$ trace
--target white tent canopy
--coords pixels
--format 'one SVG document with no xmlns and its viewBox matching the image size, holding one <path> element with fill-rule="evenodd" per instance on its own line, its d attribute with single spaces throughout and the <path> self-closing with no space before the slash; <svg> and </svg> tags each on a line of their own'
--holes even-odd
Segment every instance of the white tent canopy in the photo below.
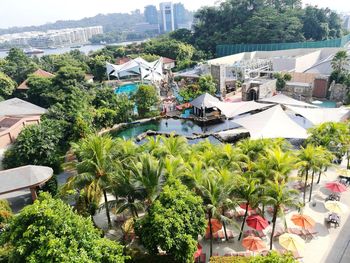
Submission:
<svg viewBox="0 0 350 263">
<path fill-rule="evenodd" d="M 280 105 L 276 105 L 276 106 L 259 113 L 233 120 L 236 123 L 242 126 L 249 131 L 251 139 L 270 138 L 294 138 L 303 139 L 307 138 L 307 134 L 306 130 L 293 121 L 283 110 Z"/>
<path fill-rule="evenodd" d="M 338 122 L 346 120 L 349 117 L 350 111 L 349 109 L 343 107 L 339 108 L 303 108 L 299 107 L 287 106 L 287 108 L 309 120 L 312 124 L 317 125 L 326 122 Z"/>
<path fill-rule="evenodd" d="M 162 72 L 163 65 L 162 58 L 159 59 L 153 62 L 148 62 L 140 57 L 132 60 L 124 64 L 120 65 L 115 65 L 107 62 L 106 65 L 107 74 L 110 76 L 114 76 L 118 78 L 133 76 L 140 76 L 142 80 L 156 81 L 160 81 L 163 77 L 163 70 Z"/>
<path fill-rule="evenodd" d="M 244 101 L 240 102 L 220 102 L 216 105 L 227 118 L 232 118 L 239 115 L 253 111 L 260 109 L 262 109 L 268 107 L 273 106 L 273 104 L 258 103 L 254 101 Z"/>
<path fill-rule="evenodd" d="M 260 99 L 259 101 L 263 102 L 267 102 L 284 105 L 294 106 L 305 107 L 318 108 L 318 106 L 317 106 L 300 101 L 287 96 L 283 94 L 278 94 L 274 96 L 269 98 Z"/>
</svg>

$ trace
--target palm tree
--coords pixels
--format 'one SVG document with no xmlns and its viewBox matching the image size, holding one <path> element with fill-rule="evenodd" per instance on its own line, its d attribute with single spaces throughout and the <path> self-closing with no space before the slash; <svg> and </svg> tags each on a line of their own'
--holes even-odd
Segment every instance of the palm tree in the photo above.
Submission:
<svg viewBox="0 0 350 263">
<path fill-rule="evenodd" d="M 334 159 L 335 158 L 332 152 L 331 152 L 325 148 L 324 149 L 323 156 L 323 160 L 324 162 L 320 164 L 321 166 L 320 170 L 319 171 L 317 183 L 318 185 L 320 182 L 321 176 L 322 172 L 323 172 L 327 171 L 328 167 L 332 166 L 332 162 Z"/>
<path fill-rule="evenodd" d="M 90 135 L 90 136 L 82 140 L 78 143 L 72 145 L 73 153 L 76 155 L 77 159 L 70 164 L 75 170 L 77 173 L 69 178 L 65 187 L 68 189 L 90 189 L 90 191 L 98 195 L 102 192 L 104 197 L 104 201 L 106 209 L 106 214 L 108 222 L 108 226 L 111 227 L 111 222 L 108 205 L 107 194 L 107 190 L 110 185 L 111 174 L 113 174 L 115 170 L 114 162 L 116 154 L 115 149 L 115 143 L 110 136 L 106 136 Z M 99 195 L 95 198 L 101 197 Z"/>
<path fill-rule="evenodd" d="M 333 70 L 339 73 L 340 73 L 346 70 L 346 68 L 349 64 L 349 59 L 346 50 L 341 50 L 340 52 L 339 50 L 333 58 L 331 63 Z"/>
<path fill-rule="evenodd" d="M 231 193 L 232 195 L 233 196 L 242 202 L 246 203 L 245 215 L 244 213 L 243 221 L 241 226 L 240 233 L 238 240 L 240 240 L 242 236 L 245 223 L 248 213 L 248 208 L 249 206 L 253 207 L 257 206 L 260 189 L 259 182 L 257 179 L 251 178 L 253 177 L 243 175 L 239 177 L 237 181 L 237 185 L 236 185 Z"/>
<path fill-rule="evenodd" d="M 131 164 L 127 167 L 129 168 L 136 185 L 137 190 L 143 193 L 144 198 L 146 207 L 149 207 L 156 198 L 161 190 L 163 183 L 163 163 L 151 155 L 147 153 L 142 153 L 137 157 L 136 161 L 131 161 Z"/>
<path fill-rule="evenodd" d="M 332 157 L 333 156 L 328 150 L 321 146 L 317 146 L 319 147 L 315 147 L 315 153 L 314 151 L 315 159 L 315 163 L 313 167 L 312 168 L 312 176 L 310 188 L 309 198 L 309 202 L 311 202 L 312 192 L 313 191 L 314 177 L 317 172 L 319 173 L 319 177 L 324 167 L 328 167 L 331 163 Z"/>
<path fill-rule="evenodd" d="M 229 220 L 225 215 L 226 210 L 231 207 L 234 207 L 236 203 L 230 197 L 230 192 L 232 192 L 232 187 L 235 183 L 235 176 L 230 171 L 226 170 L 212 170 L 207 172 L 202 172 L 191 178 L 194 180 L 195 189 L 202 197 L 205 205 L 208 216 L 208 223 L 210 231 L 210 256 L 212 256 L 212 245 L 213 241 L 212 224 L 211 220 L 214 218 L 218 218 L 223 224 L 226 241 L 228 239 L 226 227 L 226 224 Z"/>
<path fill-rule="evenodd" d="M 298 160 L 297 166 L 299 167 L 301 174 L 305 176 L 305 182 L 303 190 L 303 203 L 305 206 L 306 194 L 306 190 L 309 177 L 309 174 L 310 170 L 316 170 L 318 166 L 317 165 L 317 160 L 318 156 L 315 154 L 316 150 L 316 147 L 311 144 L 309 144 L 304 148 L 302 147 L 297 154 Z"/>
<path fill-rule="evenodd" d="M 285 181 L 283 180 L 281 181 L 276 179 L 273 181 L 268 181 L 266 186 L 265 193 L 264 201 L 268 204 L 273 206 L 272 228 L 270 240 L 270 250 L 272 250 L 273 240 L 278 212 L 283 213 L 283 208 L 287 206 L 292 207 L 297 207 L 298 199 L 297 201 L 298 195 L 298 191 L 293 189 L 289 189 Z"/>
</svg>

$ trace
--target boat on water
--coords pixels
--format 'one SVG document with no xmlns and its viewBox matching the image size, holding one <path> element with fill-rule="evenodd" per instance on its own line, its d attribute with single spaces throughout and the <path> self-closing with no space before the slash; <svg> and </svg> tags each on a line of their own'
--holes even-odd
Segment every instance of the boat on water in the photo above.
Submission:
<svg viewBox="0 0 350 263">
<path fill-rule="evenodd" d="M 83 47 L 80 45 L 75 45 L 77 46 L 72 46 L 69 48 L 73 49 L 77 49 Z"/>
<path fill-rule="evenodd" d="M 28 55 L 33 55 L 40 54 L 44 53 L 44 51 L 40 49 L 30 48 L 28 49 L 26 49 L 25 48 L 24 53 Z"/>
</svg>

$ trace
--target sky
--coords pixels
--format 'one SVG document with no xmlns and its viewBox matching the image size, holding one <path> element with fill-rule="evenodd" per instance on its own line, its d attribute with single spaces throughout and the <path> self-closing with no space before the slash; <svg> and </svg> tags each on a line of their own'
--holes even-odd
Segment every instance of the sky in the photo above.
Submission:
<svg viewBox="0 0 350 263">
<path fill-rule="evenodd" d="M 16 26 L 23 26 L 38 25 L 58 20 L 79 19 L 94 16 L 100 13 L 104 14 L 108 13 L 125 12 L 129 12 L 136 9 L 143 11 L 145 5 L 152 4 L 158 6 L 160 2 L 166 2 L 163 0 L 0 0 L 0 28 L 4 28 Z M 350 11 L 349 0 L 303 0 L 304 4 L 307 3 L 320 6 L 318 7 L 330 7 L 335 10 L 342 11 Z M 215 4 L 218 0 L 173 0 L 173 2 L 183 2 L 186 8 L 191 10 L 195 10 L 202 6 Z"/>
</svg>

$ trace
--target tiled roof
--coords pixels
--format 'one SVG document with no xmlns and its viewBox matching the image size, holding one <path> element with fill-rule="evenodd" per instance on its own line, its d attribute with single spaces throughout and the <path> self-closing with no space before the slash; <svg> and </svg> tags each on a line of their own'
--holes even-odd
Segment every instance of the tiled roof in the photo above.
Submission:
<svg viewBox="0 0 350 263">
<path fill-rule="evenodd" d="M 41 69 L 36 70 L 33 74 L 33 75 L 45 78 L 49 78 L 54 77 L 54 74 L 51 73 L 43 70 Z M 27 90 L 30 88 L 27 85 L 27 83 L 28 79 L 27 79 L 18 86 L 17 89 L 22 90 Z"/>
</svg>

